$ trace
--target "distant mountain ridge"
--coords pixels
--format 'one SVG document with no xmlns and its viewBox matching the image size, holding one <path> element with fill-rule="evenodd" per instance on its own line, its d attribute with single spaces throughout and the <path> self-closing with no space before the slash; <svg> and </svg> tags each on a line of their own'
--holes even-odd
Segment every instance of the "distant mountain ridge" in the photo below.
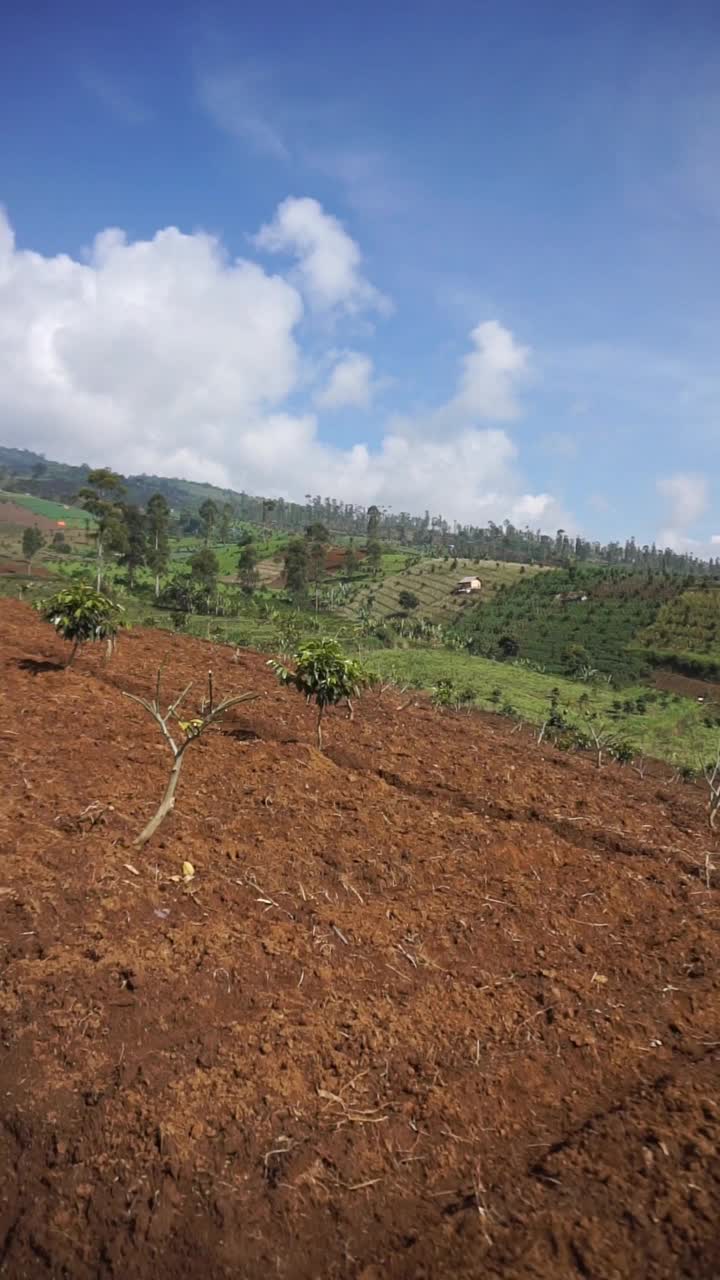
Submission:
<svg viewBox="0 0 720 1280">
<path fill-rule="evenodd" d="M 68 500 L 73 498 L 84 484 L 91 468 L 89 464 L 74 465 L 51 460 L 31 450 L 14 448 L 0 445 L 0 472 L 5 471 L 13 477 L 26 477 L 33 486 L 28 490 L 38 496 Z M 129 501 L 144 505 L 153 494 L 161 492 L 175 509 L 190 508 L 196 510 L 208 497 L 220 503 L 229 502 L 238 503 L 247 496 L 231 489 L 224 489 L 214 485 L 174 478 L 149 475 L 125 476 Z M 0 474 L 0 487 L 3 478 Z"/>
</svg>

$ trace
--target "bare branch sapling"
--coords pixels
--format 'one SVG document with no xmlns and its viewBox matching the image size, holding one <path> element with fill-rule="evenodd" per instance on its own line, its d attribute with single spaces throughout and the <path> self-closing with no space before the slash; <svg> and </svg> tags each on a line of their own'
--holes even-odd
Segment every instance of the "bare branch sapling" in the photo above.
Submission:
<svg viewBox="0 0 720 1280">
<path fill-rule="evenodd" d="M 720 741 L 719 741 L 714 759 L 703 765 L 702 771 L 705 783 L 708 790 L 708 819 L 711 830 L 716 831 L 718 816 L 720 812 Z"/>
<path fill-rule="evenodd" d="M 150 840 L 166 817 L 174 807 L 176 790 L 185 754 L 190 745 L 199 739 L 210 726 L 216 723 L 234 706 L 257 698 L 259 694 L 252 692 L 230 696 L 215 705 L 212 672 L 208 672 L 208 693 L 202 700 L 200 714 L 187 720 L 180 719 L 179 708 L 191 689 L 193 681 L 189 683 L 172 703 L 163 711 L 161 705 L 160 696 L 162 665 L 157 674 L 154 699 L 150 700 L 124 691 L 124 695 L 145 709 L 157 725 L 171 753 L 173 762 L 167 784 L 161 801 L 154 815 L 133 843 L 135 847 L 142 847 Z"/>
</svg>

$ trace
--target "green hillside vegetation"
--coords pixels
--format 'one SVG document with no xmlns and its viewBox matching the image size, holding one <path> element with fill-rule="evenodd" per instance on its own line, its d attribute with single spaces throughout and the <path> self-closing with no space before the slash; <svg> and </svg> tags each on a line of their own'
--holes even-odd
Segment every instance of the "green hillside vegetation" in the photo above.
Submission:
<svg viewBox="0 0 720 1280">
<path fill-rule="evenodd" d="M 495 658 L 520 657 L 550 672 L 576 675 L 589 668 L 611 676 L 616 683 L 631 682 L 641 678 L 649 658 L 634 645 L 637 637 L 653 626 L 661 609 L 671 603 L 688 585 L 688 578 L 658 572 L 625 570 L 620 568 L 586 568 L 554 571 L 523 580 L 510 588 L 501 589 L 490 603 L 473 609 L 457 623 L 457 634 L 471 652 Z"/>
<path fill-rule="evenodd" d="M 364 539 L 372 519 L 375 536 L 399 550 L 454 556 L 469 562 L 500 562 L 550 567 L 574 563 L 583 566 L 599 564 L 703 575 L 711 568 L 720 569 L 720 558 L 706 563 L 687 553 L 650 545 L 638 545 L 633 538 L 606 543 L 570 535 L 560 528 L 555 535 L 535 529 L 514 527 L 508 519 L 499 524 L 459 525 L 438 514 L 386 510 L 317 495 L 307 495 L 304 503 L 252 494 L 195 481 L 162 476 L 139 475 L 123 477 L 126 502 L 144 507 L 155 494 L 162 494 L 185 532 L 198 532 L 192 526 L 202 504 L 210 499 L 235 520 L 251 521 L 296 535 L 313 522 L 323 522 L 336 543 L 344 534 Z M 0 486 L 13 493 L 31 493 L 41 498 L 72 502 L 87 482 L 90 466 L 59 463 L 32 451 L 0 445 Z"/>
<path fill-rule="evenodd" d="M 646 659 L 671 666 L 687 674 L 714 677 L 720 676 L 720 583 L 709 584 L 683 591 L 660 608 L 652 624 L 637 635 L 637 644 Z"/>
<path fill-rule="evenodd" d="M 471 609 L 477 597 L 452 594 L 462 576 L 477 576 L 482 582 L 482 600 L 492 599 L 498 589 L 540 572 L 539 567 L 502 562 L 474 561 L 395 554 L 383 555 L 382 576 L 365 582 L 338 611 L 344 616 L 358 619 L 369 614 L 381 620 L 408 611 L 400 600 L 405 592 L 419 601 L 412 611 L 434 622 L 450 622 L 465 610 Z"/>
<path fill-rule="evenodd" d="M 587 684 L 533 671 L 521 665 L 440 650 L 366 651 L 362 659 L 382 678 L 401 687 L 434 690 L 443 681 L 451 680 L 465 705 L 496 712 L 541 726 L 547 720 L 552 693 L 556 691 L 561 708 L 580 726 L 589 717 L 595 717 L 592 723 L 631 746 L 634 754 L 665 760 L 679 769 L 697 771 L 717 754 L 719 735 L 715 712 L 698 705 L 694 700 L 636 685 L 624 688 L 620 697 L 607 684 Z"/>
</svg>

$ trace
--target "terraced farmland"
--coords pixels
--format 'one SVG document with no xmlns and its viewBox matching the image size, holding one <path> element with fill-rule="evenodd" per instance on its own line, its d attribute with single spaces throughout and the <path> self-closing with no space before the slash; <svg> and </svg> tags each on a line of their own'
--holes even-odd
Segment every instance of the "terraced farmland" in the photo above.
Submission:
<svg viewBox="0 0 720 1280">
<path fill-rule="evenodd" d="M 402 610 L 398 599 L 402 591 L 410 592 L 418 598 L 417 614 L 434 621 L 449 622 L 458 616 L 464 609 L 484 600 L 491 599 L 501 584 L 512 585 L 523 576 L 544 571 L 537 567 L 512 563 L 460 560 L 454 569 L 451 561 L 439 558 L 424 560 L 420 563 L 363 585 L 353 600 L 349 601 L 337 611 L 347 618 L 356 618 L 366 609 L 379 617 L 386 617 Z M 453 589 L 462 577 L 477 575 L 483 583 L 482 592 L 471 596 L 453 595 Z"/>
<path fill-rule="evenodd" d="M 85 529 L 87 520 L 94 524 L 94 518 L 81 508 L 20 493 L 0 490 L 0 504 L 8 503 L 25 508 L 35 515 L 41 516 L 52 521 L 64 520 L 68 527 L 75 527 Z"/>
</svg>

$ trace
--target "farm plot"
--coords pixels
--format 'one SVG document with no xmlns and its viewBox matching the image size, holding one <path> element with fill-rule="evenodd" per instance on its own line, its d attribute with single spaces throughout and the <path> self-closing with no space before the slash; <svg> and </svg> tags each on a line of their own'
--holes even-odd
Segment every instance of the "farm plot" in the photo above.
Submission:
<svg viewBox="0 0 720 1280">
<path fill-rule="evenodd" d="M 536 567 L 507 563 L 459 560 L 455 568 L 451 568 L 452 562 L 445 559 L 424 559 L 418 564 L 377 579 L 361 587 L 354 599 L 340 609 L 346 616 L 357 617 L 365 610 L 370 610 L 379 617 L 385 617 L 401 610 L 399 599 L 401 592 L 408 592 L 418 598 L 417 614 L 434 621 L 449 622 L 474 604 L 491 599 L 501 584 L 509 584 L 539 571 Z M 461 577 L 476 576 L 482 580 L 482 591 L 477 595 L 468 596 L 452 594 Z"/>
<path fill-rule="evenodd" d="M 209 1280 L 398 1280 L 646 1277 L 650 1280 L 711 1280 L 720 1266 L 717 1230 L 720 1017 L 717 854 L 697 790 L 529 745 L 501 723 L 446 714 L 377 691 L 363 700 L 351 725 L 342 711 L 328 715 L 326 754 L 312 747 L 313 711 L 272 679 L 264 658 L 191 639 L 138 631 L 123 637 L 113 662 L 88 652 L 74 670 L 60 670 L 64 647 L 26 606 L 0 601 L 4 752 L 0 753 L 0 821 L 3 837 L 0 1187 L 4 1268 L 8 1276 Z M 253 689 L 262 695 L 191 749 L 174 814 L 141 856 L 130 844 L 157 803 L 168 770 L 154 725 L 122 692 L 148 695 L 161 662 L 168 693 L 212 670 L 221 693 Z"/>
</svg>

